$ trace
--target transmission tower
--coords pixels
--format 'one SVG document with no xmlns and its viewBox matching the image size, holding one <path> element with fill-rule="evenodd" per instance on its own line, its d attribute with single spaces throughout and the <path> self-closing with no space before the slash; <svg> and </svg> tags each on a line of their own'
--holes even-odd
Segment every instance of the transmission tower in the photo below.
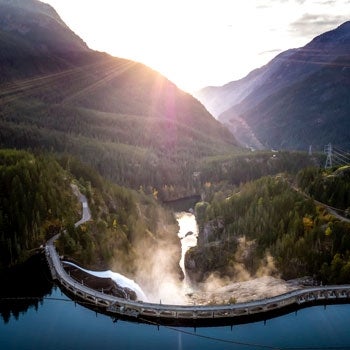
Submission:
<svg viewBox="0 0 350 350">
<path fill-rule="evenodd" d="M 309 148 L 308 155 L 311 156 L 312 156 L 312 145 L 310 145 Z"/>
<path fill-rule="evenodd" d="M 326 144 L 324 151 L 327 155 L 325 166 L 325 169 L 331 168 L 332 166 L 332 145 L 330 142 L 327 146 Z"/>
<path fill-rule="evenodd" d="M 350 166 L 350 152 L 339 147 L 340 146 L 335 146 L 330 143 L 324 147 L 324 152 L 327 156 L 325 166 L 326 169 L 335 166 L 337 167 L 342 166 Z"/>
</svg>

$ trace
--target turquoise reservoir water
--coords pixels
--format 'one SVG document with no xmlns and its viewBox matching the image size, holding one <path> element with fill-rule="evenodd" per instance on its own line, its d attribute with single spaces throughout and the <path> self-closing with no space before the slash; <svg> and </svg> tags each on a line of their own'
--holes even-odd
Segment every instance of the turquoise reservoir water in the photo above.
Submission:
<svg viewBox="0 0 350 350">
<path fill-rule="evenodd" d="M 105 349 L 261 349 L 276 349 L 291 348 L 314 349 L 350 349 L 350 304 L 322 306 L 315 306 L 268 320 L 259 322 L 224 327 L 188 328 L 157 326 L 134 323 L 119 320 L 114 323 L 112 318 L 95 312 L 75 303 L 63 294 L 58 287 L 53 287 L 50 293 L 46 294 L 38 304 L 30 306 L 26 311 L 20 311 L 15 318 L 12 313 L 0 319 L 0 349 Z M 17 300 L 9 300 L 8 303 L 16 304 Z"/>
</svg>

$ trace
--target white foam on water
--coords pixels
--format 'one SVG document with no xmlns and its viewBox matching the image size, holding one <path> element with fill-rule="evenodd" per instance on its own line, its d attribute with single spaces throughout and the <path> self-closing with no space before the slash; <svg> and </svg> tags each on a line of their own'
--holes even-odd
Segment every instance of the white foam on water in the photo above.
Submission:
<svg viewBox="0 0 350 350">
<path fill-rule="evenodd" d="M 126 288 L 128 288 L 134 291 L 135 291 L 138 300 L 147 301 L 149 301 L 148 300 L 145 294 L 140 286 L 134 281 L 118 273 L 114 272 L 110 270 L 104 271 L 93 271 L 81 268 L 81 267 L 73 263 L 65 261 L 64 263 L 75 267 L 85 272 L 97 277 L 106 278 L 110 278 L 117 284 L 121 287 Z"/>
</svg>

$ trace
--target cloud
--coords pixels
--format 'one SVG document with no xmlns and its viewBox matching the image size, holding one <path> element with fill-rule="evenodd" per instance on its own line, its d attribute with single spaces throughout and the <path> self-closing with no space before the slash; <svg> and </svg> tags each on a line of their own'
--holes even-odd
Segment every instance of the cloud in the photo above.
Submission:
<svg viewBox="0 0 350 350">
<path fill-rule="evenodd" d="M 320 0 L 315 2 L 320 5 L 325 5 L 329 6 L 330 5 L 334 5 L 336 2 L 336 0 Z"/>
<path fill-rule="evenodd" d="M 256 3 L 256 8 L 259 9 L 266 9 L 270 8 L 278 3 L 286 3 L 290 0 L 257 0 Z M 306 1 L 304 0 L 296 0 L 299 1 Z"/>
<path fill-rule="evenodd" d="M 344 15 L 338 15 L 318 14 L 314 14 L 306 13 L 297 20 L 291 23 L 289 27 L 289 30 L 292 35 L 300 37 L 313 37 L 335 28 L 344 22 L 348 21 L 348 16 Z M 331 2 L 331 0 L 326 2 Z"/>
<path fill-rule="evenodd" d="M 282 52 L 284 50 L 280 49 L 272 49 L 264 51 L 258 53 L 259 56 L 268 55 Z"/>
</svg>

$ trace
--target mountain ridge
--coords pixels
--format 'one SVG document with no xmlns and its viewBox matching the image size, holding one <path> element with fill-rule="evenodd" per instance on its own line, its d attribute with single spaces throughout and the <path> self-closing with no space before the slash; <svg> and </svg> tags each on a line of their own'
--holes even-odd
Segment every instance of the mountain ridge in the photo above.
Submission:
<svg viewBox="0 0 350 350">
<path fill-rule="evenodd" d="M 243 145 L 258 148 L 262 148 L 248 134 L 254 134 L 264 148 L 284 148 L 284 143 L 273 141 L 266 142 L 269 133 L 273 133 L 273 123 L 269 126 L 269 118 L 276 123 L 277 115 L 283 113 L 283 107 L 271 114 L 268 110 L 278 103 L 278 99 L 273 99 L 274 93 L 281 98 L 281 91 L 288 88 L 288 100 L 284 101 L 284 106 L 289 106 L 287 101 L 293 101 L 293 88 L 303 83 L 307 84 L 308 79 L 318 72 L 322 72 L 328 67 L 334 67 L 334 77 L 327 75 L 327 79 L 334 79 L 333 87 L 335 92 L 342 87 L 337 83 L 342 72 L 338 72 L 337 69 L 346 69 L 350 64 L 349 56 L 350 50 L 350 22 L 346 22 L 336 28 L 318 36 L 302 48 L 288 50 L 278 55 L 266 65 L 250 73 L 243 79 L 226 84 L 211 91 L 205 89 L 194 95 L 221 121 L 226 124 Z M 317 141 L 320 135 L 319 131 L 306 133 L 302 143 L 299 144 L 297 132 L 293 141 L 288 143 L 288 149 L 301 149 L 311 142 L 306 139 L 311 138 L 318 149 L 322 148 L 322 143 Z M 293 120 L 289 120 L 293 116 L 286 116 L 284 120 L 293 131 Z M 323 143 L 339 141 L 334 133 L 331 139 L 322 138 Z M 262 134 L 256 125 L 263 122 L 267 128 Z M 317 119 L 322 110 L 309 114 L 311 119 Z M 304 100 L 306 110 L 311 111 L 316 105 L 310 105 Z M 326 86 L 329 82 L 321 79 L 319 87 Z M 247 126 L 246 131 L 239 126 L 243 120 Z M 341 143 L 347 142 L 342 138 Z M 346 78 L 343 83 L 348 84 Z M 217 109 L 220 104 L 223 108 Z M 347 101 L 343 100 L 343 106 Z M 296 118 L 301 119 L 300 114 Z M 230 101 L 226 100 L 228 95 Z"/>
<path fill-rule="evenodd" d="M 159 187 L 176 183 L 189 183 L 198 161 L 201 157 L 229 152 L 237 148 L 237 143 L 227 129 L 214 119 L 199 101 L 177 88 L 175 84 L 154 70 L 140 63 L 115 57 L 89 49 L 84 42 L 56 17 L 55 11 L 49 6 L 33 0 L 28 3 L 22 0 L 11 1 L 1 0 L 0 5 L 7 10 L 0 12 L 0 80 L 2 108 L 0 112 L 0 145 L 7 147 L 27 148 L 38 147 L 59 152 L 70 152 L 114 181 L 131 187 L 150 186 Z M 53 22 L 55 26 L 48 28 L 39 25 Z M 10 31 L 7 24 L 10 15 L 12 27 Z M 17 28 L 30 28 L 23 32 Z M 23 8 L 17 4 L 27 4 Z"/>
<path fill-rule="evenodd" d="M 9 33 L 16 33 L 31 40 L 32 45 L 37 38 L 42 41 L 35 48 L 41 52 L 53 47 L 53 44 L 58 47 L 67 51 L 71 48 L 77 49 L 85 51 L 88 50 L 87 44 L 70 29 L 59 16 L 55 9 L 48 4 L 35 0 L 21 1 L 23 0 L 0 0 L 1 15 L 0 22 L 0 28 Z M 66 43 L 62 40 L 58 40 L 60 35 L 52 35 L 57 31 L 62 35 L 67 42 Z M 38 32 L 43 29 L 48 32 Z M 45 44 L 49 48 L 44 48 Z"/>
</svg>

